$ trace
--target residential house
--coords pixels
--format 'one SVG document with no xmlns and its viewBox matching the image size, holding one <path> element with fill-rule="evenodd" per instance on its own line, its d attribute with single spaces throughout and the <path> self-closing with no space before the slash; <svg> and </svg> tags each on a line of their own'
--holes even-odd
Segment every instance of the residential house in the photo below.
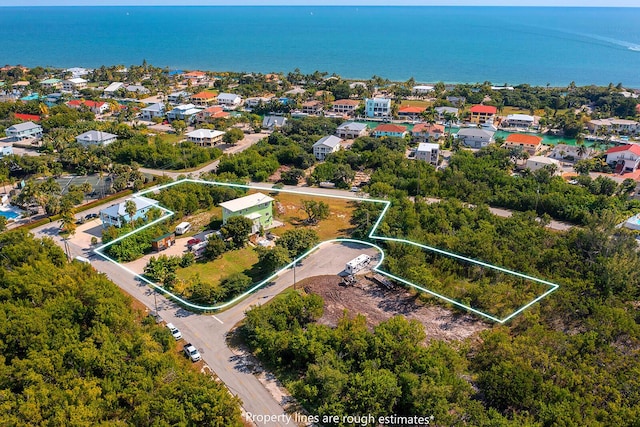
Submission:
<svg viewBox="0 0 640 427">
<path fill-rule="evenodd" d="M 545 167 L 551 167 L 555 169 L 555 173 L 560 173 L 561 171 L 560 163 L 558 160 L 543 156 L 533 156 L 528 158 L 526 162 L 526 168 L 530 169 L 531 171 L 535 171 L 541 169 Z"/>
<path fill-rule="evenodd" d="M 28 81 L 18 81 L 14 83 L 13 82 L 12 87 L 16 93 L 22 93 L 30 86 L 30 82 Z"/>
<path fill-rule="evenodd" d="M 417 96 L 426 95 L 433 92 L 434 90 L 434 86 L 428 85 L 417 85 L 412 88 L 412 93 Z"/>
<path fill-rule="evenodd" d="M 156 118 L 163 118 L 165 114 L 165 105 L 162 103 L 155 103 L 141 109 L 141 118 L 144 120 L 150 121 Z"/>
<path fill-rule="evenodd" d="M 220 93 L 217 97 L 218 104 L 223 105 L 230 107 L 235 107 L 240 105 L 242 101 L 242 99 L 239 95 L 230 93 Z"/>
<path fill-rule="evenodd" d="M 257 233 L 262 229 L 266 229 L 272 226 L 273 222 L 273 203 L 274 199 L 264 194 L 258 192 L 247 196 L 221 203 L 223 218 L 223 225 L 227 223 L 228 219 L 233 217 L 242 215 L 249 219 L 253 222 L 252 233 Z"/>
<path fill-rule="evenodd" d="M 13 155 L 13 147 L 10 145 L 3 145 L 1 146 L 0 147 L 0 158 L 10 155 Z"/>
<path fill-rule="evenodd" d="M 624 134 L 635 134 L 640 133 L 640 123 L 632 120 L 610 118 L 606 119 L 591 120 L 586 125 L 588 130 L 593 134 L 598 134 L 602 132 Z"/>
<path fill-rule="evenodd" d="M 418 147 L 415 153 L 415 159 L 425 161 L 430 163 L 436 167 L 438 163 L 439 151 L 439 144 L 435 143 L 419 143 Z"/>
<path fill-rule="evenodd" d="M 547 156 L 559 160 L 577 161 L 588 158 L 592 156 L 594 152 L 594 149 L 584 146 L 579 146 L 564 144 L 558 144 L 553 147 L 552 152 Z"/>
<path fill-rule="evenodd" d="M 41 120 L 41 117 L 38 115 L 27 114 L 21 113 L 12 113 L 15 118 L 15 119 L 20 120 L 24 122 L 29 121 L 33 122 L 37 122 Z"/>
<path fill-rule="evenodd" d="M 158 202 L 159 201 L 141 196 L 137 196 L 128 199 L 125 201 L 117 204 L 114 204 L 100 211 L 99 216 L 102 222 L 102 227 L 105 228 L 112 226 L 119 228 L 128 223 L 146 217 L 146 215 L 153 207 L 157 206 Z M 136 212 L 130 217 L 126 210 L 126 201 L 132 201 L 136 204 Z"/>
<path fill-rule="evenodd" d="M 440 120 L 444 120 L 445 119 L 445 115 L 450 115 L 456 118 L 457 120 L 458 116 L 458 109 L 454 107 L 443 106 L 441 107 L 436 107 L 435 110 L 438 116 L 439 121 Z"/>
<path fill-rule="evenodd" d="M 477 124 L 483 124 L 487 122 L 492 123 L 495 119 L 497 112 L 497 108 L 493 106 L 485 105 L 473 105 L 470 110 L 470 122 Z"/>
<path fill-rule="evenodd" d="M 196 106 L 192 104 L 182 104 L 175 107 L 167 113 L 167 117 L 170 122 L 174 120 L 182 120 L 189 125 L 195 123 L 196 114 L 203 110 L 200 108 L 196 108 Z"/>
<path fill-rule="evenodd" d="M 103 90 L 104 97 L 112 98 L 116 96 L 116 92 L 121 89 L 125 87 L 124 83 L 120 82 L 114 82 L 110 84 Z"/>
<path fill-rule="evenodd" d="M 521 128 L 525 129 L 533 127 L 535 124 L 535 120 L 534 116 L 523 114 L 509 114 L 501 124 L 502 127 L 510 127 Z"/>
<path fill-rule="evenodd" d="M 270 103 L 273 97 L 250 97 L 252 98 L 247 98 L 244 103 L 244 107 L 247 109 L 252 109 L 260 105 L 261 104 L 266 104 Z"/>
<path fill-rule="evenodd" d="M 385 98 L 365 98 L 365 113 L 367 117 L 389 117 L 391 114 L 391 99 Z"/>
<path fill-rule="evenodd" d="M 411 132 L 413 141 L 426 142 L 430 140 L 436 140 L 444 135 L 444 126 L 439 124 L 418 123 L 414 126 Z"/>
<path fill-rule="evenodd" d="M 332 112 L 338 113 L 350 116 L 354 115 L 356 110 L 362 102 L 358 100 L 342 99 L 341 100 L 337 100 L 332 103 Z"/>
<path fill-rule="evenodd" d="M 272 115 L 268 115 L 263 118 L 262 124 L 262 129 L 272 130 L 280 128 L 286 124 L 287 118 L 283 116 Z"/>
<path fill-rule="evenodd" d="M 38 138 L 42 137 L 43 128 L 41 126 L 30 121 L 27 122 L 16 124 L 9 127 L 5 129 L 5 133 L 7 137 L 11 138 L 16 141 L 27 140 L 27 139 Z"/>
<path fill-rule="evenodd" d="M 328 154 L 336 152 L 340 149 L 341 145 L 342 139 L 333 135 L 329 135 L 331 136 L 326 136 L 317 141 L 312 147 L 313 149 L 313 153 L 317 160 L 324 160 Z"/>
<path fill-rule="evenodd" d="M 354 82 L 349 84 L 349 88 L 351 89 L 362 88 L 367 89 L 367 86 L 365 82 Z"/>
<path fill-rule="evenodd" d="M 81 90 L 87 88 L 87 80 L 82 78 L 78 77 L 73 79 L 64 80 L 62 84 L 62 90 L 69 92 L 73 92 Z"/>
<path fill-rule="evenodd" d="M 463 128 L 459 130 L 456 136 L 465 146 L 472 148 L 481 148 L 486 146 L 493 142 L 495 132 L 489 130 L 477 128 Z"/>
<path fill-rule="evenodd" d="M 539 136 L 526 134 L 513 133 L 508 135 L 502 147 L 508 149 L 517 148 L 521 148 L 532 156 L 536 155 L 542 147 L 542 142 L 543 138 Z"/>
<path fill-rule="evenodd" d="M 226 118 L 230 116 L 229 112 L 223 110 L 222 106 L 210 106 L 196 114 L 196 121 L 199 123 L 209 123 L 216 119 Z"/>
<path fill-rule="evenodd" d="M 64 72 L 67 73 L 71 73 L 72 78 L 79 78 L 88 75 L 92 70 L 87 69 L 82 67 L 70 67 L 72 68 L 65 69 Z"/>
<path fill-rule="evenodd" d="M 192 72 L 185 73 L 181 75 L 183 79 L 190 80 L 193 84 L 197 84 L 206 80 L 207 80 L 207 77 L 206 72 L 198 71 L 190 71 Z"/>
<path fill-rule="evenodd" d="M 447 95 L 446 100 L 452 104 L 457 107 L 466 103 L 466 97 L 462 96 L 448 96 Z"/>
<path fill-rule="evenodd" d="M 108 103 L 88 100 L 71 100 L 66 103 L 67 106 L 71 108 L 78 109 L 85 107 L 93 113 L 96 114 L 103 114 L 108 111 L 109 111 L 110 107 Z"/>
<path fill-rule="evenodd" d="M 222 143 L 225 132 L 216 130 L 204 129 L 197 129 L 186 134 L 187 140 L 201 146 L 206 147 L 211 147 L 217 144 Z"/>
<path fill-rule="evenodd" d="M 426 109 L 425 107 L 405 106 L 398 109 L 398 115 L 401 119 L 405 119 L 414 121 L 420 119 L 421 115 Z"/>
<path fill-rule="evenodd" d="M 44 80 L 40 82 L 40 85 L 45 89 L 54 89 L 58 90 L 62 88 L 62 80 L 60 79 L 54 78 L 50 78 Z"/>
<path fill-rule="evenodd" d="M 620 174 L 626 172 L 632 172 L 638 169 L 640 162 L 640 145 L 636 144 L 628 144 L 610 148 L 605 152 L 606 156 L 606 162 L 614 168 L 614 173 Z"/>
<path fill-rule="evenodd" d="M 308 101 L 302 104 L 302 112 L 305 114 L 317 116 L 321 115 L 323 110 L 323 106 L 322 102 L 315 100 L 311 100 L 313 101 Z"/>
<path fill-rule="evenodd" d="M 407 131 L 406 127 L 400 125 L 392 124 L 380 124 L 374 129 L 372 133 L 374 137 L 382 137 L 386 136 L 391 137 L 398 137 L 403 138 L 407 135 Z"/>
<path fill-rule="evenodd" d="M 294 88 L 284 93 L 286 95 L 296 96 L 297 95 L 302 95 L 306 93 L 306 90 L 299 87 L 294 87 Z"/>
<path fill-rule="evenodd" d="M 167 97 L 167 101 L 172 104 L 180 104 L 186 101 L 190 97 L 190 93 L 189 93 L 185 91 L 179 91 L 171 93 Z"/>
<path fill-rule="evenodd" d="M 150 90 L 145 87 L 141 85 L 129 85 L 127 86 L 126 87 L 126 91 L 129 93 L 133 93 L 138 94 L 145 95 L 150 93 Z"/>
<path fill-rule="evenodd" d="M 75 138 L 77 142 L 84 146 L 93 145 L 102 145 L 104 146 L 116 141 L 117 139 L 117 135 L 100 131 L 93 130 L 82 133 Z"/>
<path fill-rule="evenodd" d="M 338 126 L 335 133 L 337 137 L 345 139 L 354 139 L 363 136 L 367 135 L 368 128 L 366 124 L 362 123 L 350 122 L 346 122 Z"/>
<path fill-rule="evenodd" d="M 197 106 L 201 106 L 205 107 L 217 103 L 217 94 L 213 92 L 203 91 L 190 96 L 190 102 Z"/>
</svg>

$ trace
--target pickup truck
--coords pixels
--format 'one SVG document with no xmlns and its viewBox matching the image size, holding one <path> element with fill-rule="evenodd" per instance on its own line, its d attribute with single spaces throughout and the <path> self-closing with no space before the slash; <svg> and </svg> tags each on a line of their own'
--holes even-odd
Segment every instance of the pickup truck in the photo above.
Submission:
<svg viewBox="0 0 640 427">
<path fill-rule="evenodd" d="M 189 357 L 192 362 L 197 362 L 201 360 L 201 356 L 198 350 L 190 343 L 189 343 L 183 346 L 185 354 Z"/>
</svg>

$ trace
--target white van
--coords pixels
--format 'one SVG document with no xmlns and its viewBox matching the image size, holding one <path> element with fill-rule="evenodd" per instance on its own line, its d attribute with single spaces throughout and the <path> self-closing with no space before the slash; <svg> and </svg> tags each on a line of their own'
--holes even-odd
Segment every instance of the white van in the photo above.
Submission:
<svg viewBox="0 0 640 427">
<path fill-rule="evenodd" d="M 91 262 L 88 258 L 80 256 L 76 256 L 74 259 L 82 263 L 91 264 Z"/>
<path fill-rule="evenodd" d="M 183 222 L 176 226 L 176 227 L 175 231 L 176 235 L 181 235 L 187 233 L 191 228 L 191 224 L 188 222 Z"/>
</svg>

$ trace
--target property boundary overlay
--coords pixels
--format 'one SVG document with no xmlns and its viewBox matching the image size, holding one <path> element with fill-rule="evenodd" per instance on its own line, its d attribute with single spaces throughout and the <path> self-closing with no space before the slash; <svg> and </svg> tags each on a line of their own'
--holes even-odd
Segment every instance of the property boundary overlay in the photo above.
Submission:
<svg viewBox="0 0 640 427">
<path fill-rule="evenodd" d="M 138 273 L 133 271 L 102 252 L 106 248 L 144 229 L 152 226 L 174 215 L 170 210 L 158 205 L 165 215 L 157 219 L 96 248 L 93 252 L 105 259 L 117 265 L 154 289 L 188 308 L 204 312 L 214 312 L 230 307 L 270 282 L 324 245 L 330 243 L 350 242 L 370 246 L 380 251 L 380 259 L 372 270 L 413 288 L 442 300 L 454 306 L 500 324 L 504 324 L 530 307 L 545 298 L 561 286 L 552 282 L 461 255 L 434 247 L 399 238 L 395 238 L 376 235 L 377 230 L 391 205 L 391 201 L 352 196 L 316 193 L 301 190 L 281 189 L 257 185 L 250 185 L 185 178 L 141 191 L 132 195 L 132 197 L 139 196 L 158 191 L 169 187 L 187 182 L 206 185 L 213 185 L 252 190 L 261 190 L 273 192 L 297 194 L 315 197 L 321 197 L 363 202 L 375 203 L 383 205 L 383 209 L 367 237 L 373 240 L 394 242 L 416 246 L 422 249 L 459 260 L 542 284 L 550 289 L 530 301 L 503 318 L 498 318 L 490 314 L 474 308 L 385 271 L 381 268 L 385 255 L 384 249 L 373 243 L 358 239 L 342 238 L 326 240 L 321 242 L 280 269 L 267 278 L 256 284 L 240 295 L 224 303 L 210 306 L 198 305 L 184 299 Z"/>
</svg>

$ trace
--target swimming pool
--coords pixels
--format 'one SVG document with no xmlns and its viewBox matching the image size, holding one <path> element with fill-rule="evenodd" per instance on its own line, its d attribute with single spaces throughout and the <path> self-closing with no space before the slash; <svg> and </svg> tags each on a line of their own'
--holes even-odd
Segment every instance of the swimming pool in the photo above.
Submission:
<svg viewBox="0 0 640 427">
<path fill-rule="evenodd" d="M 4 216 L 8 219 L 15 219 L 21 217 L 21 212 L 16 209 L 3 207 L 4 208 L 0 208 L 0 216 Z"/>
<path fill-rule="evenodd" d="M 626 220 L 625 225 L 628 228 L 635 230 L 640 230 L 640 214 L 638 214 Z"/>
</svg>

